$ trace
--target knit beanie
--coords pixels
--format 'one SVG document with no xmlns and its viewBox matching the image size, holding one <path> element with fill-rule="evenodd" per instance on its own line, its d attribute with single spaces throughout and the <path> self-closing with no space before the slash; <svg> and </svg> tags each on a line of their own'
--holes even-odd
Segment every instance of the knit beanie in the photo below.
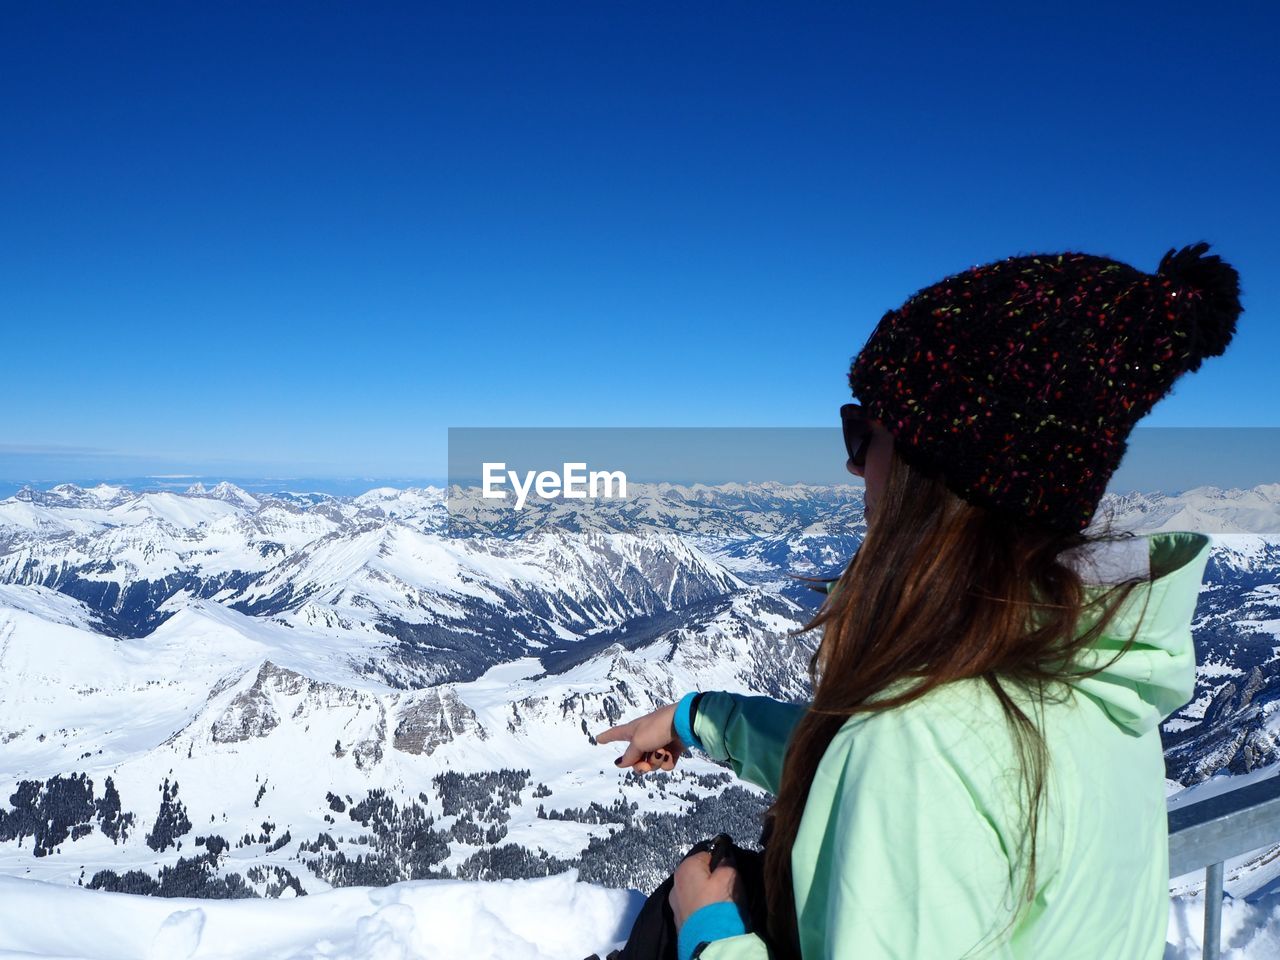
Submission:
<svg viewBox="0 0 1280 960">
<path fill-rule="evenodd" d="M 969 502 L 1013 514 L 1059 531 L 1078 532 L 1088 526 L 1110 478 L 1124 457 L 1130 431 L 1184 372 L 1198 370 L 1204 357 L 1221 355 L 1233 337 L 1241 309 L 1238 273 L 1201 243 L 1165 254 L 1154 276 L 1106 257 L 1071 252 L 1012 257 L 958 273 L 916 293 L 899 308 L 885 314 L 850 367 L 849 386 L 870 417 L 880 420 L 894 436 L 897 455 L 928 475 L 942 477 L 949 489 Z"/>
</svg>

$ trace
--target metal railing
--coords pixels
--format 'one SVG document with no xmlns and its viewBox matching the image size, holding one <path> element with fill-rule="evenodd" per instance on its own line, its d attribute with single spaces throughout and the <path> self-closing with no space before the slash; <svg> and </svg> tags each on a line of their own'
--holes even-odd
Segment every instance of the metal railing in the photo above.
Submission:
<svg viewBox="0 0 1280 960">
<path fill-rule="evenodd" d="M 1206 868 L 1203 960 L 1219 960 L 1221 949 L 1221 913 L 1223 898 L 1223 865 L 1227 859 L 1243 855 L 1280 841 L 1280 777 L 1273 776 L 1238 789 L 1170 810 L 1168 816 L 1170 877 L 1175 878 L 1202 868 Z"/>
</svg>

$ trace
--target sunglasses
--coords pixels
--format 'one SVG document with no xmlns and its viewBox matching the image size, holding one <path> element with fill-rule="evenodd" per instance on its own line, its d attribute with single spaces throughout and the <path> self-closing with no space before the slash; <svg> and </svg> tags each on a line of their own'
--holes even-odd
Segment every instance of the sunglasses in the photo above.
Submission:
<svg viewBox="0 0 1280 960">
<path fill-rule="evenodd" d="M 840 410 L 844 437 L 849 463 L 860 470 L 865 467 L 866 454 L 872 437 L 871 420 L 860 404 L 844 404 Z"/>
</svg>

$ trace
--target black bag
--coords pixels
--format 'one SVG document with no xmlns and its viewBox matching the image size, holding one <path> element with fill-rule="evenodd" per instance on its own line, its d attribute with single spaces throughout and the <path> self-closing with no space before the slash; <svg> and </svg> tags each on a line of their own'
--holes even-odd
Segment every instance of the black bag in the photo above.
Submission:
<svg viewBox="0 0 1280 960">
<path fill-rule="evenodd" d="M 668 898 L 675 880 L 673 876 L 667 878 L 647 899 L 636 918 L 626 944 L 619 950 L 612 951 L 605 960 L 677 960 L 677 931 Z M 697 844 L 687 852 L 682 860 L 702 851 L 711 851 L 711 870 L 724 863 L 737 870 L 747 897 L 746 910 L 750 918 L 752 931 L 763 936 L 766 928 L 767 916 L 763 874 L 763 853 L 739 848 L 725 833 Z M 597 955 L 586 960 L 599 960 Z"/>
</svg>

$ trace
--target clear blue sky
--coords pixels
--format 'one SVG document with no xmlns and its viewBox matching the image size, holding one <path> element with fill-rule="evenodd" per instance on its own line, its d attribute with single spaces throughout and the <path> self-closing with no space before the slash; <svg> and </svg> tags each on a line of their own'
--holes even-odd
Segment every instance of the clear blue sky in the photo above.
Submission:
<svg viewBox="0 0 1280 960">
<path fill-rule="evenodd" d="M 1109 254 L 1152 271 L 1164 250 L 1206 238 L 1242 272 L 1246 310 L 1232 350 L 1181 382 L 1148 425 L 1280 425 L 1278 80 L 1275 4 L 1004 4 L 843 4 L 723 2 L 314 3 L 5 3 L 0 40 L 0 312 L 6 359 L 0 385 L 0 480 L 180 471 L 418 476 L 442 474 L 448 425 L 814 425 L 835 423 L 849 361 L 882 313 L 941 275 L 1014 253 L 1074 249 Z"/>
</svg>

